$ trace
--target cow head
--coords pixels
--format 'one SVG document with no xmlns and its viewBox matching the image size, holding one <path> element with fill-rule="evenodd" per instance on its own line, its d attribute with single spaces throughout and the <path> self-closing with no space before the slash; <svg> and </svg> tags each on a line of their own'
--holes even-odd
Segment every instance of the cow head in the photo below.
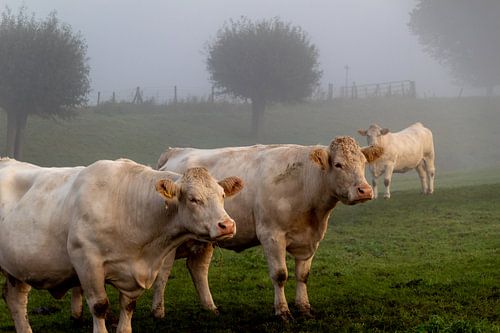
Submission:
<svg viewBox="0 0 500 333">
<path fill-rule="evenodd" d="M 353 138 L 345 136 L 346 137 L 336 137 L 331 143 L 328 149 L 320 148 L 314 149 L 311 153 L 311 158 L 323 171 L 328 180 L 328 186 L 331 190 L 334 197 L 346 204 L 350 205 L 366 201 L 373 198 L 373 192 L 371 187 L 367 182 L 365 176 L 365 163 L 374 161 L 382 155 L 383 151 L 381 147 L 377 146 L 371 146 L 360 148 Z"/>
<path fill-rule="evenodd" d="M 236 231 L 236 226 L 234 221 L 226 212 L 224 208 L 224 198 L 231 196 L 239 192 L 243 187 L 243 181 L 237 177 L 229 177 L 217 182 L 208 172 L 205 168 L 189 168 L 176 183 L 168 179 L 162 179 L 157 182 L 156 187 L 157 192 L 164 198 L 167 206 L 167 210 L 175 211 L 184 228 L 202 239 L 217 240 L 232 238 Z"/>
<path fill-rule="evenodd" d="M 381 137 L 389 133 L 389 129 L 387 128 L 381 128 L 379 125 L 375 124 L 371 124 L 367 130 L 361 129 L 358 130 L 358 133 L 363 136 L 366 136 L 367 138 L 368 145 L 381 145 Z"/>
</svg>

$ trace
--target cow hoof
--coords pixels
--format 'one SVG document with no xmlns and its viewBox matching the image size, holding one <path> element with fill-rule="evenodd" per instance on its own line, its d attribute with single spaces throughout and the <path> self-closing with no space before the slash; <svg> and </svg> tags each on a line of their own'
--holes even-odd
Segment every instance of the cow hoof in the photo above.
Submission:
<svg viewBox="0 0 500 333">
<path fill-rule="evenodd" d="M 384 195 L 384 199 L 390 199 L 390 195 Z"/>
<path fill-rule="evenodd" d="M 165 313 L 164 308 L 157 308 L 153 310 L 152 311 L 151 313 L 154 319 L 159 320 L 164 319 L 165 315 Z"/>
<path fill-rule="evenodd" d="M 82 327 L 83 326 L 85 322 L 83 318 L 83 315 L 77 317 L 72 315 L 70 317 L 71 322 L 76 326 L 78 327 Z"/>
<path fill-rule="evenodd" d="M 277 313 L 278 318 L 283 322 L 289 322 L 294 321 L 294 318 L 289 310 L 287 311 L 282 312 L 278 314 Z"/>
<path fill-rule="evenodd" d="M 305 309 L 299 310 L 300 316 L 307 319 L 313 319 L 315 318 L 311 311 L 310 307 L 309 309 Z"/>
</svg>

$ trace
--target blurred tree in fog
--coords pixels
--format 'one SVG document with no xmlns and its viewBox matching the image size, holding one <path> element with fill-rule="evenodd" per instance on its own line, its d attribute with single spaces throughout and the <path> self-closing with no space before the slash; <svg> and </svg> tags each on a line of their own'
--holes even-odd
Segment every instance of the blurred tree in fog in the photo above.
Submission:
<svg viewBox="0 0 500 333">
<path fill-rule="evenodd" d="M 56 116 L 67 117 L 72 114 L 72 108 L 86 102 L 86 96 L 89 91 L 89 67 L 87 63 L 86 52 L 87 48 L 86 43 L 80 34 L 73 33 L 70 26 L 59 22 L 55 13 L 51 13 L 45 20 L 36 20 L 34 15 L 28 16 L 25 8 L 21 7 L 17 15 L 13 14 L 9 8 L 5 9 L 0 18 L 0 106 L 7 114 L 7 141 L 6 154 L 17 159 L 21 158 L 22 143 L 28 115 L 33 114 L 52 117 Z"/>
<path fill-rule="evenodd" d="M 208 44 L 207 68 L 215 86 L 224 92 L 239 97 L 251 99 L 252 105 L 252 126 L 253 134 L 257 137 L 263 121 L 264 110 L 268 104 L 275 102 L 290 102 L 299 101 L 311 95 L 317 85 L 322 73 L 319 69 L 317 48 L 310 42 L 306 33 L 299 27 L 281 21 L 277 18 L 253 22 L 243 16 L 239 21 L 230 20 L 219 30 L 215 39 Z"/>
<path fill-rule="evenodd" d="M 409 26 L 411 31 L 417 35 L 426 52 L 441 63 L 451 69 L 452 73 L 460 83 L 467 83 L 476 87 L 484 87 L 488 88 L 488 94 L 492 94 L 494 86 L 500 84 L 500 0 L 419 0 L 416 7 L 410 14 Z"/>
</svg>

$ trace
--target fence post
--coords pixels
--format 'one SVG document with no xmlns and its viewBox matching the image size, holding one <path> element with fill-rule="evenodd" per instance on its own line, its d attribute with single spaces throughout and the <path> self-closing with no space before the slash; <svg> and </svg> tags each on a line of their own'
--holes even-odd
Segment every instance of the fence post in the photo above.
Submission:
<svg viewBox="0 0 500 333">
<path fill-rule="evenodd" d="M 415 81 L 410 81 L 410 89 L 409 93 L 410 97 L 415 98 L 416 98 L 416 86 Z"/>
<path fill-rule="evenodd" d="M 328 100 L 332 100 L 333 98 L 333 85 L 334 84 L 330 83 L 328 85 Z"/>
<path fill-rule="evenodd" d="M 116 98 L 115 93 L 113 90 L 112 95 L 111 103 L 116 103 Z"/>
<path fill-rule="evenodd" d="M 139 85 L 138 87 L 137 85 L 136 92 L 132 101 L 132 104 L 136 104 L 135 103 L 139 104 L 143 103 L 143 100 Z"/>
<path fill-rule="evenodd" d="M 99 90 L 97 97 L 97 106 L 100 105 L 100 99 L 101 93 Z"/>
<path fill-rule="evenodd" d="M 174 89 L 174 101 L 173 99 L 174 104 L 177 104 L 177 87 L 175 84 Z"/>
<path fill-rule="evenodd" d="M 351 99 L 357 99 L 358 96 L 356 84 L 353 80 L 353 82 L 351 90 Z"/>
<path fill-rule="evenodd" d="M 215 99 L 215 88 L 213 84 L 211 87 L 211 89 L 210 102 L 213 103 L 214 103 Z"/>
</svg>

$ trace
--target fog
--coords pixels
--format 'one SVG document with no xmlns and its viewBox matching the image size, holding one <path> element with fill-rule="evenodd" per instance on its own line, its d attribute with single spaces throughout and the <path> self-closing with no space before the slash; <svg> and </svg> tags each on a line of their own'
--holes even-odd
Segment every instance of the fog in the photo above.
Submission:
<svg viewBox="0 0 500 333">
<path fill-rule="evenodd" d="M 366 0 L 302 0 L 225 0 L 197 1 L 193 0 L 171 1 L 94 0 L 78 1 L 56 0 L 1 0 L 2 11 L 6 5 L 16 12 L 21 4 L 25 5 L 29 12 L 34 12 L 37 18 L 44 18 L 53 10 L 62 21 L 71 25 L 74 31 L 80 31 L 87 41 L 92 86 L 91 103 L 99 90 L 105 95 L 112 92 L 131 92 L 137 86 L 164 99 L 172 92 L 174 84 L 178 87 L 180 95 L 199 95 L 208 94 L 210 88 L 205 63 L 204 45 L 228 19 L 244 16 L 254 19 L 277 17 L 300 26 L 307 32 L 320 53 L 320 66 L 323 71 L 322 86 L 332 83 L 336 89 L 345 84 L 345 65 L 349 65 L 348 82 L 360 84 L 402 80 L 415 80 L 419 96 L 455 96 L 460 88 L 453 85 L 448 72 L 423 52 L 416 38 L 408 29 L 409 13 L 416 3 L 411 0 L 386 0 L 382 1 Z"/>
</svg>

